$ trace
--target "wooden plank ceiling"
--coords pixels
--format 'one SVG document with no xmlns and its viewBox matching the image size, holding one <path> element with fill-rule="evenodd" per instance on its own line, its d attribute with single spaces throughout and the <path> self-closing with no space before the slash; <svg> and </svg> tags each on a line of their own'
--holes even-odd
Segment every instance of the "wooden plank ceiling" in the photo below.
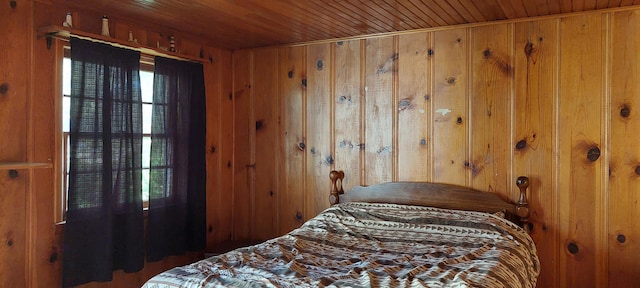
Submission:
<svg viewBox="0 0 640 288">
<path fill-rule="evenodd" d="M 178 31 L 189 31 L 190 34 L 210 40 L 211 44 L 222 48 L 235 49 L 249 48 L 355 36 L 424 28 L 567 13 L 636 5 L 640 4 L 640 0 L 375 0 L 371 1 L 361 0 L 54 0 L 53 2 L 95 11 L 106 14 L 128 19 L 144 19 L 144 23 L 165 26 Z"/>
</svg>

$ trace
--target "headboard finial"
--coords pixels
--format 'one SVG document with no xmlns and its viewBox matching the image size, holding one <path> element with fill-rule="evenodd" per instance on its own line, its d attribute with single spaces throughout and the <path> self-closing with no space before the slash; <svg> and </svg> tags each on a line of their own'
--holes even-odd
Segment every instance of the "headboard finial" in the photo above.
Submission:
<svg viewBox="0 0 640 288">
<path fill-rule="evenodd" d="M 344 192 L 343 188 L 342 187 L 342 181 L 344 178 L 344 172 L 342 171 L 331 171 L 329 175 L 329 177 L 331 181 L 331 189 L 329 199 L 330 205 L 338 204 L 339 202 L 339 194 L 343 194 Z"/>
<path fill-rule="evenodd" d="M 529 204 L 527 198 L 526 191 L 529 186 L 529 178 L 524 176 L 517 177 L 516 183 L 520 191 L 519 199 L 516 205 L 516 214 L 520 219 L 525 229 L 529 229 L 529 214 L 530 216 Z"/>
</svg>

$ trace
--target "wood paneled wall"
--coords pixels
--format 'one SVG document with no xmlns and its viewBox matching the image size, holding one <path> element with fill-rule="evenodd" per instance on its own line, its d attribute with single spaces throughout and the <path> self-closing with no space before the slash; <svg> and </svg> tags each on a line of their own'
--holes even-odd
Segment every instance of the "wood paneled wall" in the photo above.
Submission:
<svg viewBox="0 0 640 288">
<path fill-rule="evenodd" d="M 41 26 L 60 25 L 68 10 L 73 12 L 75 28 L 86 32 L 99 33 L 102 14 L 66 6 L 57 1 L 18 0 L 1 2 L 0 7 L 0 34 L 3 38 L 0 45 L 0 84 L 7 88 L 0 89 L 0 287 L 59 287 L 61 282 L 61 259 L 65 256 L 62 241 L 64 234 L 63 225 L 56 225 L 55 215 L 60 206 L 56 202 L 56 194 L 62 178 L 61 153 L 61 133 L 62 93 L 61 82 L 63 47 L 66 43 L 60 40 L 53 41 L 52 47 L 48 50 L 45 39 L 36 36 L 36 29 Z M 232 237 L 231 206 L 232 193 L 231 170 L 233 159 L 233 112 L 231 66 L 231 52 L 213 47 L 190 35 L 164 27 L 149 27 L 139 19 L 120 19 L 114 15 L 109 15 L 112 35 L 117 39 L 126 40 L 130 29 L 141 44 L 155 47 L 158 40 L 162 46 L 168 46 L 167 35 L 176 34 L 177 46 L 181 53 L 194 57 L 203 57 L 207 95 L 207 170 L 208 226 L 207 247 L 212 250 L 216 244 Z M 202 257 L 201 251 L 181 256 L 173 256 L 157 262 L 147 263 L 141 272 L 133 273 L 116 271 L 112 282 L 87 284 L 82 287 L 139 287 L 150 277 L 170 268 L 191 262 Z M 48 166 L 32 167 L 27 163 L 52 163 Z M 25 163 L 22 168 L 14 169 L 15 163 Z"/>
<path fill-rule="evenodd" d="M 639 216 L 640 146 L 633 144 L 640 129 L 640 120 L 634 109 L 640 109 L 640 57 L 640 9 L 629 9 L 428 31 L 311 44 L 238 51 L 233 54 L 234 100 L 234 238 L 264 239 L 286 233 L 328 206 L 329 169 L 346 170 L 345 186 L 404 180 L 446 182 L 494 192 L 515 201 L 517 196 L 514 182 L 518 175 L 527 175 L 532 181 L 530 192 L 534 237 L 542 264 L 538 287 L 631 287 L 640 283 L 640 233 Z"/>
</svg>

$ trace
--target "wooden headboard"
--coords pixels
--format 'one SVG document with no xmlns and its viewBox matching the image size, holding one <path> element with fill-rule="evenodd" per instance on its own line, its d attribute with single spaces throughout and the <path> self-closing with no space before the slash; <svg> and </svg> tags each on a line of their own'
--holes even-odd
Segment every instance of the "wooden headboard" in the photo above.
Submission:
<svg viewBox="0 0 640 288">
<path fill-rule="evenodd" d="M 529 228 L 529 207 L 526 192 L 529 185 L 528 177 L 523 176 L 518 177 L 516 183 L 520 190 L 520 195 L 517 203 L 511 203 L 502 199 L 494 193 L 481 191 L 466 187 L 439 183 L 417 182 L 391 182 L 368 186 L 358 186 L 345 193 L 342 187 L 342 181 L 344 177 L 344 171 L 331 171 L 329 176 L 331 180 L 330 204 L 333 205 L 338 203 L 357 202 L 391 203 L 426 206 L 441 208 L 484 212 L 491 213 L 503 211 L 507 214 L 507 218 L 522 226 L 526 229 Z"/>
</svg>

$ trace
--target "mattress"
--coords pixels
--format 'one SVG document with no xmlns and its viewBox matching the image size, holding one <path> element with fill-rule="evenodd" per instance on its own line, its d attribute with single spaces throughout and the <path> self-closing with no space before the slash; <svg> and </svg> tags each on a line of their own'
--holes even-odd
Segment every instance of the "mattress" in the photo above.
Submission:
<svg viewBox="0 0 640 288">
<path fill-rule="evenodd" d="M 151 288 L 170 287 L 535 287 L 540 268 L 535 246 L 531 238 L 523 229 L 503 218 L 493 214 L 405 205 L 352 202 L 332 206 L 290 233 L 254 246 L 241 248 L 188 265 L 174 268 L 153 277 L 143 287 Z"/>
</svg>

